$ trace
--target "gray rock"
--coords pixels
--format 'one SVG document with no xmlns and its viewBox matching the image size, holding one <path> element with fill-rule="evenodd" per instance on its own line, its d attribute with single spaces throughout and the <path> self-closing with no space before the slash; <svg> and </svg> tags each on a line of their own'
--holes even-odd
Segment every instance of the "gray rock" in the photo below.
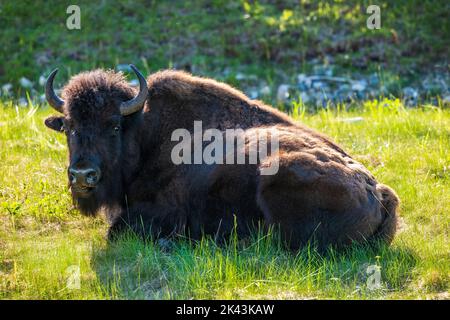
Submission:
<svg viewBox="0 0 450 320">
<path fill-rule="evenodd" d="M 235 76 L 236 79 L 238 80 L 242 80 L 246 79 L 246 76 L 242 73 L 238 72 Z"/>
<path fill-rule="evenodd" d="M 11 91 L 13 87 L 11 83 L 7 83 L 3 85 L 1 89 L 2 95 L 6 96 L 10 96 L 11 95 Z"/>
<path fill-rule="evenodd" d="M 300 83 L 302 83 L 306 81 L 308 77 L 305 74 L 301 73 L 302 74 L 298 74 L 297 78 L 297 82 Z"/>
<path fill-rule="evenodd" d="M 257 80 L 257 77 L 254 75 L 247 75 L 240 72 L 238 72 L 235 77 L 237 81 L 238 80 Z"/>
<path fill-rule="evenodd" d="M 363 91 L 365 90 L 367 86 L 367 82 L 363 80 L 359 81 L 354 81 L 351 86 L 352 90 L 359 92 Z"/>
<path fill-rule="evenodd" d="M 350 102 L 352 101 L 354 97 L 354 92 L 347 88 L 343 88 L 336 91 L 335 91 L 334 95 L 334 99 L 337 102 L 343 103 L 344 102 Z"/>
<path fill-rule="evenodd" d="M 45 94 L 41 94 L 39 97 L 39 102 L 41 103 L 45 103 L 46 102 L 46 98 Z"/>
<path fill-rule="evenodd" d="M 290 95 L 289 93 L 290 85 L 285 84 L 281 84 L 278 88 L 277 93 L 277 100 L 280 102 L 285 102 L 289 99 Z"/>
<path fill-rule="evenodd" d="M 338 88 L 338 90 L 344 90 L 342 91 L 348 90 L 346 91 L 351 91 L 351 86 L 349 84 L 345 83 L 341 84 L 340 84 Z"/>
<path fill-rule="evenodd" d="M 330 101 L 330 96 L 323 92 L 316 92 L 314 96 L 317 108 L 318 107 L 326 107 L 329 101 Z"/>
<path fill-rule="evenodd" d="M 303 103 L 307 103 L 310 102 L 311 99 L 308 93 L 306 92 L 301 92 L 300 94 L 300 98 Z"/>
<path fill-rule="evenodd" d="M 326 87 L 326 84 L 324 82 L 318 81 L 316 81 L 312 83 L 312 88 L 318 90 L 318 89 L 322 89 Z"/>
<path fill-rule="evenodd" d="M 379 91 L 381 94 L 387 95 L 389 91 L 387 87 L 385 85 L 381 85 L 383 86 L 380 86 Z"/>
<path fill-rule="evenodd" d="M 139 81 L 137 79 L 133 79 L 128 82 L 130 86 L 134 87 L 138 87 L 139 85 Z"/>
<path fill-rule="evenodd" d="M 425 78 L 422 82 L 422 86 L 424 90 L 428 93 L 434 93 L 445 92 L 448 90 L 448 86 L 446 82 L 443 78 L 444 77 L 437 75 L 439 76 L 429 76 Z"/>
<path fill-rule="evenodd" d="M 312 82 L 309 77 L 302 73 L 297 76 L 297 85 L 300 90 L 304 91 L 309 89 L 310 87 L 311 89 Z"/>
<path fill-rule="evenodd" d="M 418 100 L 419 95 L 417 90 L 411 87 L 406 87 L 402 89 L 403 95 L 403 102 L 406 106 L 411 107 L 417 106 Z"/>
<path fill-rule="evenodd" d="M 21 107 L 27 107 L 28 105 L 28 100 L 22 97 L 20 99 L 19 97 L 18 104 Z"/>
<path fill-rule="evenodd" d="M 264 96 L 265 95 L 270 95 L 271 93 L 271 88 L 268 86 L 267 85 L 263 86 L 260 90 L 259 93 Z"/>
<path fill-rule="evenodd" d="M 369 76 L 368 80 L 368 84 L 371 86 L 378 86 L 379 84 L 379 78 L 377 74 L 373 74 Z"/>
<path fill-rule="evenodd" d="M 313 83 L 313 80 L 309 77 L 305 77 L 302 82 L 299 83 L 299 88 L 302 90 L 307 90 L 311 88 Z"/>
<path fill-rule="evenodd" d="M 42 88 L 45 84 L 46 82 L 46 77 L 43 75 L 42 74 L 39 78 L 39 84 Z"/>
<path fill-rule="evenodd" d="M 350 117 L 348 118 L 337 118 L 337 121 L 341 122 L 350 123 L 360 122 L 364 120 L 364 118 L 362 117 Z"/>
<path fill-rule="evenodd" d="M 257 90 L 255 89 L 251 90 L 250 89 L 249 96 L 252 99 L 257 99 L 259 96 L 259 94 Z"/>
<path fill-rule="evenodd" d="M 117 65 L 116 69 L 119 71 L 126 72 L 131 72 L 132 70 L 130 66 L 128 65 L 130 64 L 121 64 Z"/>
<path fill-rule="evenodd" d="M 311 76 L 307 79 L 312 83 L 317 82 L 321 82 L 326 83 L 330 85 L 336 85 L 340 83 L 351 83 L 352 81 L 353 80 L 346 78 L 342 77 L 338 77 L 320 76 Z"/>
<path fill-rule="evenodd" d="M 417 98 L 418 96 L 418 91 L 415 89 L 411 87 L 404 87 L 402 91 L 404 96 L 408 98 L 411 97 L 413 98 Z"/>
<path fill-rule="evenodd" d="M 450 104 L 450 94 L 445 95 L 442 99 L 442 102 L 445 104 Z"/>
<path fill-rule="evenodd" d="M 329 66 L 319 65 L 313 67 L 314 73 L 314 74 L 319 75 L 321 75 L 331 77 L 333 76 L 333 67 Z"/>
<path fill-rule="evenodd" d="M 33 87 L 33 83 L 28 79 L 24 77 L 21 77 L 19 81 L 20 84 L 23 88 L 30 89 Z"/>
</svg>

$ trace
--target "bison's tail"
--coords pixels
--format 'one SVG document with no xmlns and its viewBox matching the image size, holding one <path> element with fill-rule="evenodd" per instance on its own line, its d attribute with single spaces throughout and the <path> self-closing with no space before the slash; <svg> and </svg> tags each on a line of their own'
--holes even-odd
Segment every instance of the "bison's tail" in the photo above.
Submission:
<svg viewBox="0 0 450 320">
<path fill-rule="evenodd" d="M 372 236 L 370 240 L 380 240 L 389 244 L 391 243 L 397 230 L 398 218 L 398 213 L 399 199 L 395 192 L 391 188 L 387 186 L 382 184 L 378 184 L 376 188 L 377 188 L 377 193 L 379 193 L 381 198 L 381 211 L 383 216 L 383 220 L 378 228 Z"/>
</svg>

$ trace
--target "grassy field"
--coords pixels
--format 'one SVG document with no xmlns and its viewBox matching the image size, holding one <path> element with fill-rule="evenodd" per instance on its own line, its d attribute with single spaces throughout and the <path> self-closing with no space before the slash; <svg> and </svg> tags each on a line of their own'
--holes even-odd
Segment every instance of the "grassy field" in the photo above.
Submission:
<svg viewBox="0 0 450 320">
<path fill-rule="evenodd" d="M 207 298 L 352 299 L 415 298 L 450 299 L 450 245 L 448 239 L 450 212 L 450 109 L 445 105 L 405 109 L 397 99 L 352 104 L 341 108 L 319 110 L 313 114 L 301 103 L 278 104 L 276 94 L 279 84 L 295 84 L 299 73 L 313 74 L 318 66 L 332 67 L 336 75 L 351 78 L 376 74 L 388 89 L 388 98 L 401 97 L 404 86 L 416 87 L 428 74 L 439 75 L 448 73 L 450 19 L 450 2 L 430 0 L 380 0 L 382 29 L 370 31 L 366 25 L 368 0 L 203 1 L 176 0 L 76 1 L 81 10 L 81 30 L 67 30 L 67 1 L 0 1 L 0 40 L 0 199 L 0 299 L 119 299 L 123 298 L 174 299 Z M 244 90 L 269 86 L 271 90 L 264 100 L 290 112 L 294 118 L 328 134 L 371 170 L 378 179 L 396 190 L 401 199 L 401 228 L 392 246 L 372 248 L 361 246 L 320 256 L 309 247 L 296 254 L 285 251 L 276 241 L 276 235 L 256 235 L 249 243 L 232 240 L 223 248 L 207 239 L 195 244 L 180 240 L 168 251 L 157 244 L 145 244 L 130 236 L 110 245 L 105 241 L 106 223 L 102 217 L 92 219 L 81 216 L 72 206 L 66 180 L 67 152 L 64 137 L 45 128 L 42 120 L 53 112 L 45 105 L 36 105 L 43 91 L 40 77 L 59 67 L 55 88 L 78 72 L 100 67 L 112 68 L 133 62 L 145 74 L 164 68 L 182 69 L 224 81 Z M 374 266 L 381 274 L 381 285 L 373 290 L 373 274 L 366 270 Z"/>
<path fill-rule="evenodd" d="M 450 214 L 450 110 L 441 107 L 427 106 L 407 110 L 397 101 L 367 102 L 356 110 L 322 110 L 315 114 L 306 114 L 302 105 L 296 105 L 292 113 L 297 119 L 328 134 L 371 170 L 378 180 L 394 188 L 401 199 L 401 228 L 392 246 L 372 248 L 354 246 L 343 252 L 331 252 L 321 256 L 308 247 L 297 254 L 287 252 L 278 245 L 274 235 L 255 235 L 252 241 L 244 243 L 234 240 L 222 248 L 206 239 L 196 245 L 180 240 L 168 251 L 155 244 L 145 244 L 129 236 L 109 246 L 105 240 L 106 224 L 102 218 L 93 219 L 82 217 L 72 206 L 66 184 L 66 149 L 64 137 L 44 128 L 43 119 L 53 112 L 47 107 L 18 108 L 11 103 L 2 103 L 0 109 L 0 299 L 19 299 L 162 298 L 224 298 L 258 298 L 303 299 L 317 298 L 346 299 L 388 298 L 399 299 L 420 298 L 449 299 L 450 245 L 448 239 Z M 370 264 L 381 270 L 381 286 L 375 289 L 367 285 L 371 275 L 365 271 Z M 79 270 L 79 287 L 76 275 Z"/>
</svg>

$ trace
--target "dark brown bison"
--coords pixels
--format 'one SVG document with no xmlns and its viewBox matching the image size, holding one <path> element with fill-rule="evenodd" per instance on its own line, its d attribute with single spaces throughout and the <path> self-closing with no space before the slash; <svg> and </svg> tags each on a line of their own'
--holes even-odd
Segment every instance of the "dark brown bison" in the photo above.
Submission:
<svg viewBox="0 0 450 320">
<path fill-rule="evenodd" d="M 53 91 L 53 80 L 58 70 L 51 72 L 46 85 L 46 94 L 49 104 L 64 115 L 48 117 L 45 122 L 49 128 L 65 132 L 70 153 L 68 175 L 73 200 L 83 214 L 94 215 L 103 208 L 111 224 L 108 235 L 113 236 L 124 230 L 131 230 L 145 237 L 168 237 L 182 233 L 196 240 L 206 234 L 221 238 L 226 237 L 236 225 L 238 234 L 245 237 L 256 224 L 277 226 L 288 245 L 295 250 L 311 240 L 322 248 L 332 244 L 338 246 L 375 239 L 391 242 L 396 230 L 398 198 L 390 188 L 377 182 L 365 168 L 324 135 L 292 121 L 288 116 L 258 101 L 251 100 L 239 91 L 223 83 L 197 77 L 178 71 L 161 71 L 146 79 L 132 66 L 140 82 L 139 93 L 129 86 L 121 73 L 99 70 L 78 74 L 64 87 L 61 100 Z M 240 135 L 245 134 L 245 158 L 254 142 L 247 138 L 258 131 L 277 138 L 279 146 L 275 152 L 253 163 L 233 164 L 210 163 L 176 164 L 171 156 L 178 141 L 173 141 L 172 135 L 179 127 L 194 133 L 194 121 L 202 121 L 202 130 L 215 129 L 223 133 L 228 129 L 241 128 Z M 273 175 L 263 175 L 261 170 L 270 165 L 276 156 L 279 170 Z"/>
</svg>

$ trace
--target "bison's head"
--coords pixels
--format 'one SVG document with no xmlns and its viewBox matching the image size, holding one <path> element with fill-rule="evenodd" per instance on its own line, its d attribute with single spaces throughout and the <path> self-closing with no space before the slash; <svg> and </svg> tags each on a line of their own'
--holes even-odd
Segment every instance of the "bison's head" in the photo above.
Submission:
<svg viewBox="0 0 450 320">
<path fill-rule="evenodd" d="M 47 79 L 45 91 L 48 103 L 64 116 L 51 116 L 45 120 L 46 126 L 52 129 L 66 134 L 69 153 L 68 179 L 73 198 L 83 214 L 95 214 L 101 206 L 121 196 L 121 162 L 124 136 L 130 128 L 130 119 L 137 117 L 142 109 L 148 94 L 147 84 L 145 79 L 135 67 L 131 66 L 140 81 L 140 89 L 137 95 L 125 80 L 122 74 L 109 71 L 97 70 L 79 74 L 73 77 L 63 90 L 62 99 L 57 96 L 53 89 L 53 81 L 58 69 L 53 71 Z"/>
</svg>

